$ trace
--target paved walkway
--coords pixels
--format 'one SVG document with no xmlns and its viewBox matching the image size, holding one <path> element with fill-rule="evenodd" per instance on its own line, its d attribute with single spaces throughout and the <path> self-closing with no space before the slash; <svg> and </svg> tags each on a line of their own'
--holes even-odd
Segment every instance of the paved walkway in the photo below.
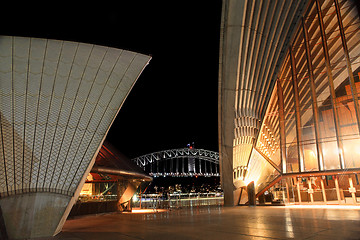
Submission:
<svg viewBox="0 0 360 240">
<path fill-rule="evenodd" d="M 84 239 L 88 240 L 99 239 L 109 240 L 114 239 L 128 240 L 141 239 L 167 240 L 202 239 L 210 240 L 255 239 L 285 239 L 289 238 L 302 239 L 360 239 L 360 208 L 329 208 L 325 209 L 321 208 L 258 207 L 196 207 L 166 212 L 139 214 L 124 214 L 116 213 L 82 217 L 67 221 L 61 233 L 53 239 L 75 240 Z"/>
</svg>

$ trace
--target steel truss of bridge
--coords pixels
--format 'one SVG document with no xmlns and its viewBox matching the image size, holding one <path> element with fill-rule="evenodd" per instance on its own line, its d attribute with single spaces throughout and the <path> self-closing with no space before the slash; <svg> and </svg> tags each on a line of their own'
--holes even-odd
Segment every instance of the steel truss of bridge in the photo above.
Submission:
<svg viewBox="0 0 360 240">
<path fill-rule="evenodd" d="M 148 173 L 153 176 L 171 176 L 175 177 L 198 176 L 219 176 L 219 153 L 212 151 L 202 149 L 188 148 L 181 148 L 179 149 L 175 149 L 165 150 L 148 154 L 132 159 L 136 164 L 144 169 Z"/>
</svg>

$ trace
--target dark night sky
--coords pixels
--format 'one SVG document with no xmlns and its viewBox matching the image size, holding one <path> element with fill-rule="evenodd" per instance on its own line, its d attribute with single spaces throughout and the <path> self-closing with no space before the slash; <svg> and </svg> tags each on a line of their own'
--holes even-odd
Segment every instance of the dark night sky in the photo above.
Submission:
<svg viewBox="0 0 360 240">
<path fill-rule="evenodd" d="M 1 26 L 0 34 L 57 39 L 84 42 L 125 49 L 153 56 L 151 62 L 145 69 L 125 102 L 109 132 L 107 139 L 122 152 L 130 158 L 155 151 L 186 146 L 187 142 L 195 142 L 195 147 L 218 151 L 218 131 L 217 120 L 219 41 L 220 32 L 221 0 L 169 1 L 148 1 L 130 0 L 128 1 L 116 1 L 116 5 L 105 1 L 97 2 L 93 7 L 81 8 L 70 5 L 57 6 L 53 4 L 46 9 L 42 6 L 23 6 L 20 11 L 12 12 L 10 6 L 8 11 L 0 16 Z"/>
</svg>

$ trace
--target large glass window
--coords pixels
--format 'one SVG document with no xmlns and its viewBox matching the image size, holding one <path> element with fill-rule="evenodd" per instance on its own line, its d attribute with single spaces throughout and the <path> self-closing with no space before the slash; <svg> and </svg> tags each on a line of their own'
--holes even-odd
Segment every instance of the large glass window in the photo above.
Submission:
<svg viewBox="0 0 360 240">
<path fill-rule="evenodd" d="M 345 168 L 356 168 L 360 167 L 360 140 L 357 115 L 355 105 L 356 102 L 353 101 L 350 83 L 350 78 L 348 69 L 346 68 L 341 75 L 343 75 L 344 80 L 338 92 L 341 93 L 339 101 L 339 105 L 341 117 L 341 136 L 343 143 L 345 163 Z M 340 4 L 340 12 L 342 20 L 343 28 L 349 55 L 350 65 L 352 74 L 355 84 L 354 94 L 360 97 L 360 84 L 359 80 L 360 60 L 360 21 L 358 9 L 355 6 L 355 1 L 347 1 Z M 342 61 L 341 66 L 347 66 L 345 56 Z M 337 27 L 337 31 L 334 32 L 335 37 L 341 34 Z"/>
<path fill-rule="evenodd" d="M 354 1 L 339 1 L 339 12 L 336 8 L 333 0 L 319 0 L 321 12 L 319 14 L 315 0 L 311 3 L 293 40 L 289 51 L 278 76 L 284 101 L 280 104 L 276 88 L 273 92 L 257 143 L 257 149 L 279 166 L 281 166 L 280 153 L 280 132 L 279 105 L 283 106 L 285 141 L 286 148 L 284 148 L 282 153 L 286 160 L 286 173 L 305 171 L 313 171 L 360 167 L 360 146 L 359 123 L 360 117 L 359 102 L 354 102 L 354 98 L 360 101 L 360 22 L 359 13 Z M 341 30 L 337 19 L 339 13 L 342 20 L 342 28 Z M 344 47 L 346 39 L 347 52 Z M 350 58 L 347 62 L 347 53 Z"/>
<path fill-rule="evenodd" d="M 297 85 L 299 94 L 299 98 L 300 126 L 301 139 L 299 143 L 300 149 L 303 153 L 303 161 L 304 166 L 302 166 L 305 171 L 310 171 L 317 170 L 318 166 L 317 162 L 318 157 L 316 145 L 315 125 L 314 118 L 313 97 L 312 95 L 310 82 L 306 59 L 306 48 L 304 40 L 303 29 L 301 28 L 295 39 L 292 50 L 294 57 L 296 78 L 298 83 Z"/>
<path fill-rule="evenodd" d="M 259 192 L 275 179 L 275 178 L 279 176 L 280 174 L 261 154 L 254 149 L 253 148 L 248 166 L 248 173 L 246 177 L 245 181 L 254 181 L 256 192 Z"/>
<path fill-rule="evenodd" d="M 267 110 L 261 130 L 258 139 L 256 146 L 257 150 L 261 152 L 262 154 L 266 156 L 272 161 L 280 168 L 281 163 L 280 156 L 280 141 L 279 122 L 278 99 L 276 94 L 275 94 L 277 90 L 275 89 Z"/>
<path fill-rule="evenodd" d="M 284 67 L 279 79 L 282 87 L 284 99 L 285 132 L 286 140 L 286 172 L 299 172 L 299 154 L 297 141 L 296 120 L 296 113 L 293 84 L 291 76 L 291 66 L 290 59 L 289 54 L 285 60 Z"/>
</svg>

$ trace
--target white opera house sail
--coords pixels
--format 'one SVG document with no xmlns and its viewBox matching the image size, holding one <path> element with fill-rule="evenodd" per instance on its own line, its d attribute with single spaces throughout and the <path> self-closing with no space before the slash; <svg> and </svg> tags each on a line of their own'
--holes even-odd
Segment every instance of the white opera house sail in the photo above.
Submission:
<svg viewBox="0 0 360 240">
<path fill-rule="evenodd" d="M 72 206 L 78 195 L 109 129 L 123 103 L 143 69 L 149 62 L 151 57 L 133 52 L 119 49 L 89 44 L 65 41 L 22 37 L 0 36 L 0 43 L 0 166 L 0 204 L 7 233 L 10 238 L 29 238 L 51 236 L 60 231 Z"/>
</svg>

